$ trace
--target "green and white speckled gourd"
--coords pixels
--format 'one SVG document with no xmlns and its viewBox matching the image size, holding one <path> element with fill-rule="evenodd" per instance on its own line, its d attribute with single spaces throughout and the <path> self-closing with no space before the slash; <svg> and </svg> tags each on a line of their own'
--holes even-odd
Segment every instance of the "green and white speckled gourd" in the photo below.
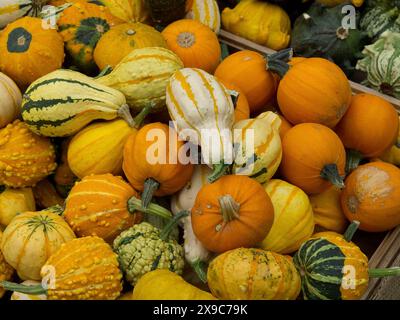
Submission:
<svg viewBox="0 0 400 320">
<path fill-rule="evenodd" d="M 363 51 L 364 58 L 358 61 L 356 68 L 367 73 L 367 79 L 362 83 L 374 89 L 397 98 L 400 98 L 400 33 L 395 33 L 387 31 L 373 44 L 365 47 Z"/>
</svg>

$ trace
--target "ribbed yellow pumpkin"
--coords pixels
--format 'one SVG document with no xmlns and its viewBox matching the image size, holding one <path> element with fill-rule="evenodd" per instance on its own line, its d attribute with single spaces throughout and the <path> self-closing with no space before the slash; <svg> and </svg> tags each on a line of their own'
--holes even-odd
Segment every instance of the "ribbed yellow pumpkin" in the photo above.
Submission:
<svg viewBox="0 0 400 320">
<path fill-rule="evenodd" d="M 228 300 L 292 300 L 296 299 L 300 292 L 301 284 L 300 276 L 295 267 L 290 256 L 285 256 L 265 250 L 252 248 L 238 248 L 224 253 L 218 256 L 210 263 L 207 274 L 208 284 L 212 294 L 219 299 Z"/>
<path fill-rule="evenodd" d="M 190 11 L 186 14 L 186 18 L 196 20 L 211 28 L 215 33 L 219 33 L 221 24 L 221 20 L 220 11 L 216 0 L 193 0 L 193 2 Z"/>
<path fill-rule="evenodd" d="M 16 215 L 23 212 L 30 211 L 35 211 L 35 201 L 33 193 L 31 188 L 22 188 L 18 189 L 6 188 L 0 195 L 0 225 L 7 226 Z"/>
<path fill-rule="evenodd" d="M 0 249 L 0 281 L 5 281 L 10 280 L 14 272 L 14 269 L 8 264 L 4 258 L 3 254 L 2 253 Z M 0 288 L 0 299 L 2 298 L 5 292 L 5 291 L 1 286 Z M 3 234 L 1 230 L 0 231 L 0 244 L 1 242 L 2 236 Z"/>
<path fill-rule="evenodd" d="M 234 143 L 237 147 L 235 162 L 232 169 L 234 174 L 248 175 L 250 177 L 261 183 L 267 182 L 276 172 L 280 164 L 282 157 L 282 149 L 280 135 L 280 131 L 281 121 L 278 115 L 270 111 L 260 114 L 257 118 L 239 121 L 234 126 L 234 130 L 238 130 L 234 137 Z"/>
<path fill-rule="evenodd" d="M 275 216 L 273 225 L 266 238 L 262 241 L 261 246 L 264 249 L 283 254 L 287 254 L 292 253 L 298 249 L 304 241 L 305 241 L 313 234 L 314 226 L 314 221 L 312 208 L 308 197 L 301 189 L 282 180 L 277 179 L 273 179 L 264 185 L 265 189 L 270 197 L 274 208 Z"/>
<path fill-rule="evenodd" d="M 63 218 L 53 212 L 50 207 L 49 209 L 37 212 L 27 212 L 17 215 L 5 229 L 1 243 L 1 249 L 7 262 L 17 271 L 19 277 L 24 280 L 41 280 L 40 272 L 47 259 L 64 243 L 75 238 L 75 235 Z"/>
<path fill-rule="evenodd" d="M 100 38 L 94 52 L 94 59 L 97 65 L 100 69 L 104 69 L 108 65 L 113 68 L 126 56 L 134 49 L 149 47 L 160 47 L 167 48 L 167 45 L 161 33 L 152 27 L 139 22 L 137 23 L 126 23 L 118 25 L 112 28 Z"/>
<path fill-rule="evenodd" d="M 124 21 L 129 22 L 146 22 L 149 18 L 149 13 L 146 5 L 144 0 L 100 0 L 104 5 L 109 8 L 110 12 L 115 16 Z"/>
<path fill-rule="evenodd" d="M 130 107 L 136 112 L 140 112 L 143 108 L 152 104 L 154 105 L 154 111 L 161 111 L 165 106 L 165 94 L 167 85 L 170 78 L 176 71 L 183 68 L 183 64 L 179 57 L 174 53 L 167 49 L 159 47 L 152 47 L 148 48 L 135 49 L 129 54 L 115 67 L 111 73 L 96 80 L 99 83 L 118 90 L 124 94 Z"/>
<path fill-rule="evenodd" d="M 222 13 L 222 24 L 226 30 L 247 39 L 275 50 L 279 50 L 287 47 L 290 41 L 291 23 L 289 17 L 283 9 L 276 5 L 270 4 L 266 2 L 255 0 L 243 0 L 238 3 L 234 9 L 225 8 Z"/>
<path fill-rule="evenodd" d="M 4 128 L 0 130 L 0 184 L 15 188 L 33 186 L 38 182 L 53 172 L 56 167 L 54 147 L 48 138 L 39 136 L 30 131 L 25 123 L 15 119 L 13 123 L 9 124 Z"/>
</svg>

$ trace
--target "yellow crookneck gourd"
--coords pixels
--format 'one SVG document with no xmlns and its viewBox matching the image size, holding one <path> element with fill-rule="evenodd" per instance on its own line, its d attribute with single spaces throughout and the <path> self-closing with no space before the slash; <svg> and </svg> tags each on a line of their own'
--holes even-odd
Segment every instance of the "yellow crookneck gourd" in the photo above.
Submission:
<svg viewBox="0 0 400 320">
<path fill-rule="evenodd" d="M 276 172 L 280 164 L 282 157 L 282 149 L 280 135 L 280 129 L 281 121 L 278 115 L 270 111 L 260 114 L 257 118 L 240 121 L 234 125 L 235 160 L 232 170 L 234 174 L 246 175 L 261 183 L 267 182 Z"/>
</svg>

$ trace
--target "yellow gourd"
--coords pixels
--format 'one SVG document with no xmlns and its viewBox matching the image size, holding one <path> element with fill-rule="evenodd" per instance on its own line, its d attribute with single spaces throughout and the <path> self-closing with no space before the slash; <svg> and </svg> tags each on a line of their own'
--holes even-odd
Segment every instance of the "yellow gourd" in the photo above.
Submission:
<svg viewBox="0 0 400 320">
<path fill-rule="evenodd" d="M 279 50 L 287 47 L 290 41 L 291 23 L 289 17 L 284 10 L 279 7 L 279 6 L 256 0 L 243 0 L 238 3 L 234 9 L 225 8 L 222 13 L 222 23 L 225 30 L 247 39 L 275 50 Z"/>
<path fill-rule="evenodd" d="M 348 0 L 316 0 L 317 3 L 320 3 L 327 6 L 331 7 L 344 3 L 348 2 Z M 359 7 L 361 7 L 364 2 L 364 0 L 352 0 L 351 2 L 354 6 Z"/>
<path fill-rule="evenodd" d="M 288 254 L 297 250 L 303 242 L 307 240 L 312 235 L 314 228 L 314 224 L 313 211 L 308 196 L 299 188 L 282 180 L 277 179 L 273 179 L 263 185 L 273 203 L 275 216 L 273 225 L 266 238 L 262 241 L 261 246 L 264 249 L 283 254 Z"/>
<path fill-rule="evenodd" d="M 400 125 L 399 128 L 399 132 L 398 136 L 397 143 L 388 150 L 382 155 L 379 158 L 384 161 L 387 162 L 388 162 L 397 166 L 400 166 Z M 399 117 L 399 122 L 400 120 L 400 115 Z"/>
<path fill-rule="evenodd" d="M 0 195 L 0 225 L 7 226 L 11 221 L 18 213 L 22 213 L 28 211 L 35 211 L 35 201 L 33 193 L 31 188 L 22 188 L 18 189 L 6 188 Z"/>
<path fill-rule="evenodd" d="M 175 273 L 165 269 L 158 269 L 147 273 L 141 277 L 135 286 L 130 300 L 217 300 L 213 295 L 194 286 L 188 283 L 181 277 Z"/>
<path fill-rule="evenodd" d="M 101 2 L 110 10 L 111 14 L 115 16 L 124 21 L 131 22 L 145 22 L 149 17 L 149 13 L 144 0 L 102 0 Z"/>
<path fill-rule="evenodd" d="M 7 263 L 1 251 L 0 252 L 0 281 L 5 281 L 10 280 L 14 272 L 14 271 L 11 266 Z M 0 298 L 2 298 L 5 292 L 5 291 L 1 286 L 0 288 Z M 0 231 L 0 243 L 3 235 L 1 229 Z"/>
</svg>

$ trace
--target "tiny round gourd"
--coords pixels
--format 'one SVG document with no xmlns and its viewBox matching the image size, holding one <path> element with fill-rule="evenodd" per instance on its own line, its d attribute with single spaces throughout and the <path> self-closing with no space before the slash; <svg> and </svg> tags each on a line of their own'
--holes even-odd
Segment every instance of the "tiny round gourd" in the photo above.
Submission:
<svg viewBox="0 0 400 320">
<path fill-rule="evenodd" d="M 268 194 L 274 207 L 274 221 L 271 229 L 266 237 L 261 243 L 260 248 L 282 254 L 289 254 L 297 250 L 303 242 L 309 238 L 312 234 L 314 229 L 314 222 L 313 211 L 308 197 L 301 189 L 282 180 L 277 179 L 273 179 L 263 185 Z"/>
<path fill-rule="evenodd" d="M 51 142 L 48 138 L 39 136 L 30 131 L 27 125 L 19 120 L 15 120 L 13 123 L 9 124 L 4 128 L 0 130 L 0 184 L 15 188 L 32 186 L 52 173 L 56 167 L 55 158 L 55 151 Z"/>
<path fill-rule="evenodd" d="M 42 18 L 25 17 L 8 25 L 0 34 L 0 71 L 5 73 L 15 81 L 21 89 L 25 89 L 33 82 L 39 78 L 61 67 L 64 60 L 64 46 L 61 36 L 53 29 L 44 29 L 42 26 Z"/>
<path fill-rule="evenodd" d="M 17 271 L 19 277 L 24 280 L 41 280 L 40 270 L 50 256 L 59 249 L 62 244 L 75 238 L 75 234 L 64 220 L 50 208 L 39 212 L 27 212 L 17 215 L 6 228 L 4 232 L 1 244 L 1 249 L 7 262 Z"/>
<path fill-rule="evenodd" d="M 214 252 L 220 253 L 240 247 L 250 247 L 255 245 L 262 241 L 271 229 L 274 218 L 274 208 L 268 195 L 262 186 L 257 182 L 246 176 L 236 175 L 228 175 L 222 177 L 215 182 L 202 187 L 197 195 L 194 206 L 191 211 L 192 225 L 194 233 L 207 250 Z"/>
<path fill-rule="evenodd" d="M 209 73 L 213 73 L 220 61 L 221 49 L 216 34 L 209 28 L 197 20 L 183 19 L 174 22 L 166 27 L 162 32 L 169 48 L 179 56 L 183 62 L 184 66 L 190 68 L 199 68 Z"/>
<path fill-rule="evenodd" d="M 273 252 L 252 248 L 240 248 L 228 251 L 218 256 L 210 263 L 207 274 L 208 281 L 208 285 L 212 293 L 216 298 L 224 300 L 294 300 L 298 297 L 301 288 L 300 283 L 300 277 L 294 265 L 290 256 L 284 256 Z"/>
<path fill-rule="evenodd" d="M 18 213 L 30 211 L 35 211 L 36 208 L 34 195 L 31 188 L 21 188 L 17 189 L 13 188 L 5 188 L 5 190 L 0 193 L 0 225 L 7 226 Z"/>
<path fill-rule="evenodd" d="M 94 59 L 98 67 L 102 70 L 108 65 L 113 68 L 126 56 L 134 49 L 149 47 L 160 47 L 167 48 L 167 45 L 161 33 L 152 27 L 138 22 L 136 23 L 125 23 L 113 27 L 101 37 L 94 50 Z"/>
<path fill-rule="evenodd" d="M 21 93 L 19 89 L 13 80 L 6 75 L 0 72 L 0 111 L 1 109 L 0 116 L 0 128 L 2 128 L 13 121 L 19 116 L 20 112 L 20 106 L 22 101 L 22 97 Z"/>
<path fill-rule="evenodd" d="M 348 220 L 357 220 L 361 223 L 359 229 L 370 232 L 378 232 L 387 231 L 395 227 L 400 224 L 400 169 L 390 163 L 380 162 L 373 162 L 360 166 L 351 173 L 345 180 L 345 187 L 342 192 L 341 197 L 341 205 L 344 213 Z"/>
<path fill-rule="evenodd" d="M 345 172 L 345 167 L 346 155 L 344 146 L 338 136 L 329 128 L 320 124 L 312 123 L 304 123 L 295 126 L 288 131 L 284 137 L 282 143 L 283 155 L 281 165 L 281 170 L 283 175 L 287 181 L 299 187 L 308 194 L 317 194 L 323 192 L 333 184 L 341 188 L 344 186 L 343 179 Z"/>
</svg>

